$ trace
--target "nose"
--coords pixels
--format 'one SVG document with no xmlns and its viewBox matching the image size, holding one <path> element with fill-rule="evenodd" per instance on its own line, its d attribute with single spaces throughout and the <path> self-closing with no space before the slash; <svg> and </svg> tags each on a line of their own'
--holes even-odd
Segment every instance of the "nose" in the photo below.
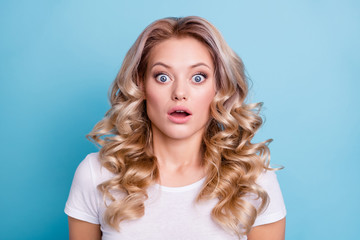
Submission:
<svg viewBox="0 0 360 240">
<path fill-rule="evenodd" d="M 174 81 L 173 88 L 172 99 L 176 101 L 188 100 L 188 91 L 186 81 L 178 80 L 179 81 Z"/>
</svg>

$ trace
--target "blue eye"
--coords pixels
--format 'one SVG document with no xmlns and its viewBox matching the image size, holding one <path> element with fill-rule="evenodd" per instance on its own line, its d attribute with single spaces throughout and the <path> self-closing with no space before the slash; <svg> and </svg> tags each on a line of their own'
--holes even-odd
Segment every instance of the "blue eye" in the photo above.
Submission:
<svg viewBox="0 0 360 240">
<path fill-rule="evenodd" d="M 156 80 L 163 83 L 167 82 L 169 79 L 169 77 L 165 74 L 159 74 L 155 76 Z"/>
<path fill-rule="evenodd" d="M 197 74 L 192 77 L 192 81 L 196 83 L 200 83 L 204 81 L 206 79 L 206 75 L 204 74 Z"/>
</svg>

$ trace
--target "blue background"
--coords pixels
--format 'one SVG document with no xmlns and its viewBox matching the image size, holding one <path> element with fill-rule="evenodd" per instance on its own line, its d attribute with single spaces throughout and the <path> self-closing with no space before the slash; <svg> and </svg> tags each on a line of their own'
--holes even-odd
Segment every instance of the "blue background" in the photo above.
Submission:
<svg viewBox="0 0 360 240">
<path fill-rule="evenodd" d="M 97 151 L 96 147 L 86 140 L 85 136 L 103 116 L 109 107 L 107 96 L 108 88 L 115 77 L 125 54 L 142 30 L 154 20 L 169 16 L 199 15 L 206 18 L 220 30 L 229 44 L 242 58 L 253 83 L 250 101 L 264 101 L 266 122 L 256 137 L 257 141 L 273 138 L 274 142 L 270 145 L 272 152 L 272 163 L 286 166 L 278 175 L 288 211 L 287 220 L 287 239 L 358 239 L 360 223 L 358 219 L 360 212 L 359 170 L 360 142 L 359 80 L 360 66 L 360 5 L 358 1 L 208 1 L 165 1 L 155 0 L 129 3 L 129 1 L 0 1 L 0 58 L 1 164 L 0 177 L 1 239 L 67 239 L 67 218 L 63 211 L 76 166 L 88 153 Z"/>
</svg>

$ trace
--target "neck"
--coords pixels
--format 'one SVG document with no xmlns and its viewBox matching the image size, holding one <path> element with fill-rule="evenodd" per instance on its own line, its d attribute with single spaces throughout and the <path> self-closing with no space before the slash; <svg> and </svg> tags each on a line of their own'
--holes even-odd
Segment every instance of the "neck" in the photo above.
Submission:
<svg viewBox="0 0 360 240">
<path fill-rule="evenodd" d="M 203 131 L 200 131 L 186 138 L 178 139 L 169 137 L 165 135 L 158 129 L 153 127 L 153 145 L 154 153 L 158 160 L 159 167 L 173 168 L 184 168 L 192 166 L 192 167 L 196 166 L 200 168 L 202 160 L 202 148 L 201 150 Z"/>
<path fill-rule="evenodd" d="M 153 126 L 152 128 L 153 134 L 153 145 L 154 155 L 156 156 L 159 170 L 159 181 L 166 186 L 183 186 L 194 182 L 202 178 L 205 173 L 202 164 L 202 158 L 203 156 L 201 147 L 202 143 L 203 131 L 199 131 L 188 137 L 179 139 L 170 137 L 162 133 L 160 130 Z"/>
</svg>

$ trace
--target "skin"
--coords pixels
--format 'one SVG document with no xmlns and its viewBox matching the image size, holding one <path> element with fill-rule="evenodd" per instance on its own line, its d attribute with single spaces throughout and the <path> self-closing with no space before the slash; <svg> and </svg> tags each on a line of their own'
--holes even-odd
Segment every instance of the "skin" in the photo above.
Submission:
<svg viewBox="0 0 360 240">
<path fill-rule="evenodd" d="M 152 124 L 153 140 L 154 152 L 158 159 L 160 176 L 160 183 L 165 186 L 175 187 L 190 184 L 202 178 L 205 174 L 201 164 L 202 155 L 201 150 L 201 144 L 206 125 L 210 116 L 209 111 L 211 102 L 216 94 L 214 72 L 214 65 L 210 54 L 207 48 L 199 41 L 193 38 L 187 37 L 183 38 L 172 38 L 164 41 L 155 46 L 150 53 L 149 61 L 144 84 L 147 113 Z M 168 111 L 176 106 L 186 107 L 192 114 L 189 121 L 179 124 L 169 120 Z"/>
<path fill-rule="evenodd" d="M 87 222 L 83 221 L 70 217 L 68 217 L 69 231 L 69 239 L 72 240 L 101 240 L 101 234 L 100 225 Z"/>
<path fill-rule="evenodd" d="M 148 66 L 144 81 L 141 86 L 144 90 L 148 116 L 152 124 L 154 152 L 158 159 L 160 176 L 159 183 L 164 186 L 175 187 L 184 186 L 195 182 L 204 177 L 205 173 L 201 163 L 202 159 L 201 144 L 206 124 L 210 116 L 209 112 L 210 104 L 214 97 L 216 92 L 214 73 L 214 65 L 210 53 L 204 44 L 193 38 L 187 36 L 182 38 L 171 38 L 160 43 L 153 48 L 150 53 Z M 276 222 L 259 226 L 253 228 L 248 235 L 248 240 L 283 240 L 285 236 L 285 218 Z M 100 226 L 69 217 L 69 226 L 70 240 L 80 240 L 84 239 L 95 240 L 101 239 L 101 233 Z M 182 106 L 187 108 L 192 114 L 189 121 L 180 124 L 172 122 L 168 116 L 169 110 L 176 106 Z"/>
<path fill-rule="evenodd" d="M 248 235 L 248 240 L 284 240 L 285 238 L 285 233 L 286 217 L 282 219 L 273 223 L 257 226 L 253 228 L 252 229 Z"/>
</svg>

